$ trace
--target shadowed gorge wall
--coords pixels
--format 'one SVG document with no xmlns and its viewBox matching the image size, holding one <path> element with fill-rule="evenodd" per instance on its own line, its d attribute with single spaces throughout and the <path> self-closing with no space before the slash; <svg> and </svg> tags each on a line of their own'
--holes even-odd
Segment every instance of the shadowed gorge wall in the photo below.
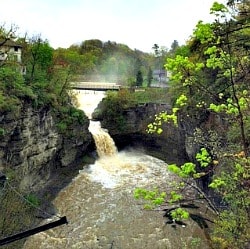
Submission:
<svg viewBox="0 0 250 249">
<path fill-rule="evenodd" d="M 34 191 L 45 187 L 53 171 L 62 167 L 69 167 L 78 163 L 86 153 L 90 144 L 93 140 L 91 135 L 88 130 L 89 123 L 87 121 L 83 124 L 75 122 L 67 129 L 66 133 L 60 132 L 58 128 L 58 114 L 48 107 L 37 110 L 28 104 L 24 104 L 18 113 L 3 113 L 0 117 L 1 136 L 0 147 L 0 163 L 1 171 L 7 172 L 11 170 L 15 170 L 15 174 L 20 181 L 20 187 L 25 190 L 31 189 Z"/>
<path fill-rule="evenodd" d="M 156 114 L 162 111 L 170 110 L 170 106 L 167 104 L 160 104 L 149 103 L 135 107 L 124 109 L 120 114 L 122 118 L 118 119 L 122 121 L 122 125 L 123 129 L 119 129 L 119 125 L 114 121 L 110 123 L 109 117 L 103 116 L 101 109 L 103 104 L 100 104 L 93 117 L 97 119 L 101 120 L 102 126 L 107 129 L 114 140 L 118 148 L 122 148 L 128 146 L 139 146 L 146 150 L 151 154 L 170 163 L 171 162 L 181 162 L 186 159 L 185 140 L 185 135 L 182 130 L 178 128 L 171 124 L 163 124 L 162 129 L 163 127 L 164 132 L 160 135 L 156 134 L 148 134 L 146 130 L 149 123 L 153 122 Z"/>
</svg>

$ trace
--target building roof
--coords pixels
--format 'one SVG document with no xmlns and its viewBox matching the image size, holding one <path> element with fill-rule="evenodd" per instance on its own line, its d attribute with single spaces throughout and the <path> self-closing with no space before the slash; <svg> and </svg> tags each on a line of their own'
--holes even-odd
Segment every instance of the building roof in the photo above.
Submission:
<svg viewBox="0 0 250 249">
<path fill-rule="evenodd" d="M 166 70 L 162 69 L 155 69 L 157 70 L 153 70 L 153 75 L 166 74 Z"/>
<path fill-rule="evenodd" d="M 5 39 L 0 39 L 0 46 L 4 46 L 15 47 L 21 47 L 19 48 L 23 47 L 21 45 L 16 43 L 15 41 L 7 39 L 3 40 Z"/>
</svg>

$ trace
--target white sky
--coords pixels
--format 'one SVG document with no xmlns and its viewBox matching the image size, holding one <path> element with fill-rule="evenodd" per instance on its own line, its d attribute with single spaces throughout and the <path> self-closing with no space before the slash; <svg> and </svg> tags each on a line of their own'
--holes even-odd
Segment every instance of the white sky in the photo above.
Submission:
<svg viewBox="0 0 250 249">
<path fill-rule="evenodd" d="M 102 41 L 113 41 L 127 45 L 132 49 L 138 49 L 145 52 L 152 52 L 152 47 L 155 43 L 161 46 L 170 47 L 173 40 L 177 40 L 180 44 L 184 44 L 191 34 L 198 20 L 208 21 L 212 18 L 209 14 L 209 10 L 215 0 L 0 0 L 0 24 L 14 24 L 18 26 L 20 34 L 27 32 L 29 36 L 41 34 L 42 38 L 47 39 L 52 47 L 68 47 L 73 44 L 81 42 L 88 39 L 99 39 Z"/>
</svg>

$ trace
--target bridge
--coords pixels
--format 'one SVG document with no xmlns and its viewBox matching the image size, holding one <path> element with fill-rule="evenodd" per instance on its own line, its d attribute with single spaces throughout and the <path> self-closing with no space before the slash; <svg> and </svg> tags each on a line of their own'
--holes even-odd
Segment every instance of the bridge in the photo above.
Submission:
<svg viewBox="0 0 250 249">
<path fill-rule="evenodd" d="M 72 82 L 71 85 L 73 89 L 82 90 L 94 90 L 99 91 L 116 90 L 116 91 L 120 90 L 121 87 L 122 86 L 116 83 L 98 82 Z"/>
</svg>

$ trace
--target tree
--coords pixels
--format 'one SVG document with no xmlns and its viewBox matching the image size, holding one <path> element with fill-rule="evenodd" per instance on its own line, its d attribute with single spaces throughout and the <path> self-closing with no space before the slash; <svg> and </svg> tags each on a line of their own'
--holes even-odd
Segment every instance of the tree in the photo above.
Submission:
<svg viewBox="0 0 250 249">
<path fill-rule="evenodd" d="M 156 58 L 157 57 L 159 56 L 159 45 L 158 44 L 154 44 L 152 48 L 154 50 Z"/>
<path fill-rule="evenodd" d="M 136 86 L 142 86 L 143 80 L 142 72 L 139 70 L 136 75 Z"/>
<path fill-rule="evenodd" d="M 153 73 L 151 67 L 149 67 L 147 77 L 147 86 L 150 87 L 152 82 L 153 77 Z"/>
<path fill-rule="evenodd" d="M 20 71 L 20 66 L 18 62 L 10 60 L 2 60 L 0 66 L 0 112 L 11 111 L 15 111 L 15 115 L 19 112 L 22 100 L 25 99 L 34 100 L 36 97 L 34 93 L 32 88 L 26 85 L 23 76 Z M 4 46 L 6 42 L 11 41 L 16 38 L 15 31 L 16 33 L 17 29 L 15 25 L 11 25 L 11 27 L 7 30 L 4 25 L 0 27 L 0 52 L 1 50 L 1 46 Z"/>
<path fill-rule="evenodd" d="M 177 40 L 174 40 L 171 45 L 171 47 L 170 52 L 174 54 L 179 47 L 179 44 Z"/>
<path fill-rule="evenodd" d="M 53 48 L 49 45 L 48 41 L 43 41 L 40 36 L 39 34 L 38 36 L 34 36 L 30 38 L 28 44 L 24 47 L 28 50 L 24 51 L 24 63 L 26 64 L 27 68 L 26 81 L 27 79 L 28 84 L 31 84 L 35 82 L 40 81 L 44 79 L 49 79 L 50 75 L 50 70 L 52 66 L 53 62 Z"/>
<path fill-rule="evenodd" d="M 66 49 L 60 48 L 55 51 L 54 52 L 53 65 L 54 63 L 53 70 L 53 76 L 51 79 L 51 83 L 50 85 L 52 89 L 56 94 L 58 96 L 59 96 L 62 102 L 66 101 L 67 102 L 68 100 L 67 95 L 68 97 L 68 92 L 71 87 L 71 83 L 77 80 L 78 75 L 80 74 L 85 66 L 85 61 L 84 56 L 79 54 L 74 48 L 70 49 Z"/>
<path fill-rule="evenodd" d="M 0 28 L 0 48 L 3 44 L 4 45 L 5 42 L 9 40 L 12 40 L 16 38 L 16 33 L 18 29 L 16 25 L 12 24 L 8 29 L 6 26 L 7 25 L 1 25 Z"/>
<path fill-rule="evenodd" d="M 250 203 L 249 184 L 250 180 L 249 151 L 250 99 L 249 90 L 250 63 L 248 45 L 250 35 L 249 28 L 249 18 L 239 22 L 235 17 L 228 20 L 230 13 L 228 8 L 222 4 L 215 2 L 210 10 L 216 18 L 213 24 L 200 22 L 197 25 L 192 38 L 188 43 L 190 53 L 186 56 L 179 54 L 167 59 L 166 67 L 172 74 L 172 87 L 178 89 L 179 97 L 175 96 L 175 104 L 171 113 L 162 113 L 157 116 L 155 121 L 148 127 L 150 132 L 162 133 L 162 122 L 172 122 L 176 125 L 181 124 L 184 128 L 189 125 L 189 135 L 193 140 L 193 144 L 198 152 L 193 160 L 180 166 L 170 164 L 169 169 L 183 179 L 185 184 L 189 184 L 185 179 L 192 178 L 197 184 L 192 186 L 207 202 L 214 209 L 217 216 L 214 220 L 215 224 L 212 235 L 212 240 L 216 248 L 246 248 L 250 239 L 249 230 L 249 209 Z M 215 202 L 210 198 L 209 193 L 217 193 L 217 197 L 221 198 L 222 202 Z M 167 203 L 172 201 L 173 195 L 163 200 Z M 183 197 L 177 194 L 174 199 L 180 201 Z M 208 119 L 213 119 L 214 125 L 208 125 Z M 220 121 L 216 123 L 214 118 L 216 114 Z M 201 188 L 199 182 L 203 183 Z"/>
</svg>

